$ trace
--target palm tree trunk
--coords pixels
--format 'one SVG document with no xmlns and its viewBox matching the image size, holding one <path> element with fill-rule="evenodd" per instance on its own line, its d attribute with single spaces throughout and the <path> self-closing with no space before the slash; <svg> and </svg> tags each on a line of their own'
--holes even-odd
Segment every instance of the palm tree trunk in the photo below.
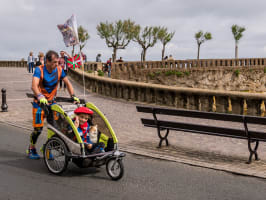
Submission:
<svg viewBox="0 0 266 200">
<path fill-rule="evenodd" d="M 199 60 L 200 49 L 200 45 L 198 43 L 198 47 L 197 58 Z"/>
<path fill-rule="evenodd" d="M 113 62 L 117 61 L 116 60 L 117 48 L 113 48 Z"/>
<path fill-rule="evenodd" d="M 143 62 L 145 62 L 146 56 L 146 50 L 148 49 L 143 49 Z"/>
<path fill-rule="evenodd" d="M 238 59 L 238 45 L 236 43 L 235 48 L 235 59 Z"/>
<path fill-rule="evenodd" d="M 165 47 L 165 45 L 163 45 L 162 54 L 162 61 L 164 59 Z"/>
</svg>

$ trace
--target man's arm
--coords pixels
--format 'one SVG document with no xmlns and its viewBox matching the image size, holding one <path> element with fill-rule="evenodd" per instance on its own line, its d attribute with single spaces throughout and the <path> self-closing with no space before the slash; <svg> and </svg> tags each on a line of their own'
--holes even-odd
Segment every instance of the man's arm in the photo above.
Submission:
<svg viewBox="0 0 266 200">
<path fill-rule="evenodd" d="M 38 87 L 39 85 L 39 81 L 41 80 L 37 77 L 33 77 L 32 80 L 32 87 L 31 88 L 33 92 L 36 97 L 41 93 Z"/>
<path fill-rule="evenodd" d="M 74 90 L 71 83 L 70 82 L 67 77 L 64 77 L 63 80 L 66 85 L 68 92 L 72 98 L 72 95 L 74 95 Z"/>
</svg>

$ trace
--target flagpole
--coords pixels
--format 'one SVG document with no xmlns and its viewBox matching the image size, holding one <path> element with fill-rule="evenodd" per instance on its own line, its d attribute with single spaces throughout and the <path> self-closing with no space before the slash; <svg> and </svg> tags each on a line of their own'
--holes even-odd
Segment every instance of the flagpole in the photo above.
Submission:
<svg viewBox="0 0 266 200">
<path fill-rule="evenodd" d="M 83 84 L 83 93 L 85 99 L 85 81 L 84 72 L 84 68 L 83 57 L 81 51 L 80 44 L 79 42 L 79 47 L 81 60 L 82 68 Z"/>
</svg>

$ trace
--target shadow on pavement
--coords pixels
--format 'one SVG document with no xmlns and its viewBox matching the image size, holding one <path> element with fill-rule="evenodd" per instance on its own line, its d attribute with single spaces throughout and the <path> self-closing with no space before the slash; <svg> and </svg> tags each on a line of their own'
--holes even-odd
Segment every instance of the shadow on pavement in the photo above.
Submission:
<svg viewBox="0 0 266 200">
<path fill-rule="evenodd" d="M 47 170 L 42 159 L 38 160 L 32 160 L 26 157 L 26 153 L 22 153 L 14 152 L 6 150 L 0 149 L 0 156 L 1 154 L 0 161 L 0 165 L 5 165 L 11 167 L 13 167 L 26 170 L 31 171 L 35 173 L 43 174 L 47 173 Z"/>
<path fill-rule="evenodd" d="M 13 167 L 29 171 L 40 174 L 45 174 L 52 175 L 54 174 L 50 173 L 45 165 L 43 158 L 39 160 L 32 160 L 26 157 L 26 154 L 0 149 L 0 165 L 8 166 L 9 167 Z M 105 165 L 100 168 L 91 167 L 89 168 L 81 168 L 77 167 L 74 163 L 69 162 L 67 170 L 60 176 L 65 177 L 70 177 L 87 176 L 87 178 L 109 180 L 109 178 L 105 172 Z"/>
</svg>

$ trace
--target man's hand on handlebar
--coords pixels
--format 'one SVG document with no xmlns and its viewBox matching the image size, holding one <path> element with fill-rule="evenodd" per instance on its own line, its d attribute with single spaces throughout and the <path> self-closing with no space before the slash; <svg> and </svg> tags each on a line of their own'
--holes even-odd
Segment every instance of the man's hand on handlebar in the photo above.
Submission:
<svg viewBox="0 0 266 200">
<path fill-rule="evenodd" d="M 39 96 L 38 94 L 38 100 L 40 103 L 41 104 L 48 105 L 48 101 L 47 100 L 44 96 L 45 95 L 40 94 Z"/>
<path fill-rule="evenodd" d="M 80 103 L 80 101 L 78 97 L 77 97 L 73 94 L 71 97 L 73 101 L 75 104 Z"/>
</svg>

